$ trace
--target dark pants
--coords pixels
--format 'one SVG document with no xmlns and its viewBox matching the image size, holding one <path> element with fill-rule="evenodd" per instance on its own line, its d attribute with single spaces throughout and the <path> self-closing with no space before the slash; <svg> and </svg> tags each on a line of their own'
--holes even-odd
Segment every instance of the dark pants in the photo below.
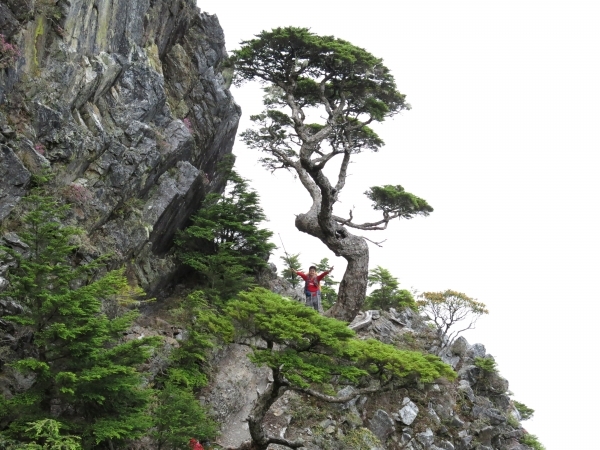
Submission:
<svg viewBox="0 0 600 450">
<path fill-rule="evenodd" d="M 321 293 L 320 291 L 314 292 L 306 291 L 306 305 L 314 309 L 318 312 L 322 312 L 321 297 Z"/>
</svg>

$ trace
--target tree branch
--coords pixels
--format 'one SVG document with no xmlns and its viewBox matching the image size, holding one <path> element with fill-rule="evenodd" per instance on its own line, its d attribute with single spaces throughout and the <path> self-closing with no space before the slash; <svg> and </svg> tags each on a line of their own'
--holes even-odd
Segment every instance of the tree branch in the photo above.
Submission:
<svg viewBox="0 0 600 450">
<path fill-rule="evenodd" d="M 349 151 L 344 151 L 344 157 L 340 166 L 338 176 L 338 180 L 335 187 L 337 195 L 342 190 L 345 185 L 347 175 L 347 171 L 349 164 L 351 155 Z"/>
<path fill-rule="evenodd" d="M 385 230 L 389 222 L 395 218 L 399 217 L 399 214 L 392 214 L 381 220 L 377 222 L 358 224 L 352 223 L 352 216 L 348 219 L 344 219 L 338 216 L 333 215 L 331 218 L 342 225 L 347 226 L 353 228 L 365 230 Z M 378 225 L 385 224 L 382 226 Z"/>
<path fill-rule="evenodd" d="M 359 236 L 366 240 L 370 242 L 379 247 L 383 247 L 382 246 L 381 244 L 388 240 L 386 239 L 382 241 L 376 242 L 365 237 L 363 236 Z"/>
</svg>

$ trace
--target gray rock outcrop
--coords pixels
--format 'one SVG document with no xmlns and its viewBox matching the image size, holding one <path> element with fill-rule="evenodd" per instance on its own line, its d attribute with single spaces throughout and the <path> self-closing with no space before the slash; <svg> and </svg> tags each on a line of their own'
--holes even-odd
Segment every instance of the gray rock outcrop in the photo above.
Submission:
<svg viewBox="0 0 600 450">
<path fill-rule="evenodd" d="M 56 174 L 50 189 L 73 205 L 73 222 L 87 230 L 91 239 L 87 250 L 94 254 L 112 253 L 115 266 L 133 260 L 131 269 L 142 285 L 152 293 L 165 284 L 176 267 L 168 256 L 174 235 L 200 206 L 207 193 L 221 191 L 225 184 L 216 166 L 231 152 L 240 113 L 227 88 L 223 66 L 226 56 L 223 33 L 216 17 L 201 13 L 193 0 L 99 0 L 95 2 L 84 0 L 59 1 L 50 12 L 41 2 L 0 1 L 0 28 L 6 40 L 19 48 L 20 56 L 9 66 L 0 70 L 0 221 L 8 216 L 28 190 L 31 177 L 48 167 Z"/>
</svg>

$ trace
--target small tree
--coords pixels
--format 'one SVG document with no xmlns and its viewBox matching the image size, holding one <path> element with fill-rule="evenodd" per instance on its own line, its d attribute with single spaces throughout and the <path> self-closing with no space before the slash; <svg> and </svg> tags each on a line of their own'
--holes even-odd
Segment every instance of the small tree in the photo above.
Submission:
<svg viewBox="0 0 600 450">
<path fill-rule="evenodd" d="M 62 225 L 68 210 L 36 187 L 22 202 L 31 209 L 22 218 L 23 228 L 18 232 L 28 251 L 22 254 L 7 247 L 1 248 L 19 263 L 8 275 L 10 286 L 0 296 L 12 298 L 24 307 L 23 315 L 3 318 L 21 326 L 22 333 L 31 332 L 32 340 L 30 355 L 10 363 L 11 367 L 35 379 L 31 387 L 9 398 L 3 398 L 1 416 L 5 428 L 2 433 L 25 442 L 30 440 L 29 423 L 51 418 L 61 422 L 69 432 L 81 436 L 83 448 L 90 449 L 139 437 L 152 425 L 146 410 L 153 391 L 144 387 L 143 379 L 135 367 L 147 360 L 152 347 L 158 344 L 159 338 L 145 338 L 122 342 L 122 337 L 137 314 L 131 311 L 110 320 L 101 311 L 103 299 L 119 295 L 124 302 L 130 300 L 131 291 L 121 271 L 114 271 L 98 277 L 101 260 L 77 265 L 74 261 L 78 247 L 72 243 L 74 236 L 82 232 L 74 228 Z"/>
<path fill-rule="evenodd" d="M 271 443 L 293 448 L 304 446 L 302 442 L 268 435 L 263 427 L 263 420 L 270 407 L 287 390 L 297 391 L 330 403 L 344 403 L 358 396 L 402 387 L 418 381 L 430 382 L 439 377 L 456 378 L 453 370 L 436 356 L 402 350 L 373 339 L 359 340 L 344 322 L 322 316 L 312 309 L 261 288 L 256 288 L 251 291 L 243 292 L 227 305 L 226 311 L 233 320 L 238 342 L 252 347 L 250 358 L 254 363 L 271 369 L 273 381 L 258 398 L 248 418 L 253 450 L 266 450 Z M 331 395 L 322 388 L 326 384 L 337 386 L 350 384 L 357 387 L 350 395 Z M 256 337 L 264 341 L 264 345 L 250 345 L 256 343 Z"/>
<path fill-rule="evenodd" d="M 395 308 L 401 308 L 408 307 L 416 309 L 416 304 L 410 291 L 403 289 L 399 289 L 400 282 L 386 269 L 378 265 L 375 269 L 371 269 L 369 273 L 368 282 L 369 287 L 377 287 L 366 298 L 366 308 L 387 310 L 392 307 Z"/>
<path fill-rule="evenodd" d="M 417 302 L 419 309 L 427 314 L 434 323 L 437 329 L 439 342 L 442 349 L 450 346 L 456 337 L 463 331 L 474 328 L 476 322 L 481 315 L 488 314 L 485 304 L 477 301 L 460 292 L 449 290 L 441 292 L 426 292 L 422 294 Z M 463 321 L 468 324 L 461 329 L 450 331 L 455 325 Z"/>
<path fill-rule="evenodd" d="M 426 201 L 406 191 L 399 185 L 372 186 L 366 193 L 375 210 L 381 211 L 383 217 L 376 222 L 355 223 L 351 210 L 347 217 L 336 216 L 333 210 L 346 183 L 349 164 L 353 155 L 366 151 L 377 151 L 384 143 L 368 124 L 379 122 L 409 108 L 404 95 L 398 91 L 393 77 L 382 61 L 363 49 L 331 36 L 318 36 L 303 28 L 286 27 L 262 32 L 254 39 L 242 42 L 242 48 L 233 52 L 232 61 L 235 66 L 235 83 L 239 85 L 247 81 L 256 80 L 266 85 L 265 112 L 251 117 L 255 127 L 241 134 L 247 146 L 266 152 L 262 162 L 268 170 L 286 169 L 294 172 L 311 197 L 312 205 L 307 212 L 296 216 L 296 228 L 319 239 L 333 252 L 349 261 L 340 285 L 337 302 L 329 312 L 332 316 L 350 322 L 360 310 L 366 295 L 368 267 L 368 247 L 365 238 L 350 233 L 349 228 L 361 230 L 384 230 L 391 220 L 429 214 L 433 210 Z M 334 159 L 338 161 L 337 178 L 332 181 L 325 174 L 325 166 L 335 164 Z"/>
<path fill-rule="evenodd" d="M 227 299 L 241 290 L 254 284 L 254 276 L 262 269 L 267 267 L 267 260 L 275 245 L 269 242 L 273 232 L 258 226 L 266 217 L 260 205 L 258 194 L 249 187 L 248 182 L 231 169 L 228 176 L 229 181 L 225 193 L 208 195 L 202 207 L 192 218 L 192 224 L 178 235 L 177 241 L 179 257 L 183 263 L 193 268 L 201 274 L 206 294 L 212 299 L 220 298 Z"/>
<path fill-rule="evenodd" d="M 302 267 L 299 259 L 300 254 L 298 253 L 287 256 L 281 256 L 280 259 L 282 259 L 286 265 L 282 272 L 283 278 L 290 282 L 294 288 L 298 286 L 302 280 L 295 273 L 295 271 L 299 271 Z"/>
<path fill-rule="evenodd" d="M 190 387 L 182 386 L 168 381 L 157 394 L 157 406 L 153 412 L 154 426 L 150 435 L 156 440 L 156 450 L 177 450 L 185 448 L 190 436 L 195 436 L 202 439 L 211 438 L 217 435 L 217 424 L 209 417 L 205 408 L 201 405 Z"/>
</svg>

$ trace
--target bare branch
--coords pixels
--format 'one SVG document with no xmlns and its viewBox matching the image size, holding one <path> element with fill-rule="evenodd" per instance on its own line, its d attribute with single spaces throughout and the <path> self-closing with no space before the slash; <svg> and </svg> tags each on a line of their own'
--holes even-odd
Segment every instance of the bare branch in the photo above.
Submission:
<svg viewBox="0 0 600 450">
<path fill-rule="evenodd" d="M 344 219 L 338 216 L 333 215 L 332 219 L 341 224 L 349 227 L 359 229 L 371 231 L 372 230 L 385 230 L 389 222 L 396 218 L 400 216 L 396 214 L 393 214 L 377 222 L 358 224 L 353 223 L 351 219 Z"/>
<path fill-rule="evenodd" d="M 345 151 L 344 156 L 339 171 L 338 176 L 338 180 L 336 184 L 335 188 L 338 194 L 342 190 L 345 185 L 346 180 L 347 176 L 347 171 L 349 164 L 351 155 L 349 151 Z"/>
<path fill-rule="evenodd" d="M 382 247 L 384 246 L 380 245 L 388 240 L 386 239 L 382 241 L 376 242 L 369 239 L 363 236 L 359 236 L 361 237 L 367 241 L 373 243 L 373 244 L 379 246 L 377 247 Z"/>
<path fill-rule="evenodd" d="M 295 449 L 297 448 L 304 447 L 305 443 L 302 439 L 299 439 L 295 441 L 292 441 L 282 438 L 270 436 L 267 440 L 269 444 L 276 444 L 285 446 L 291 448 Z"/>
<path fill-rule="evenodd" d="M 319 151 L 315 152 L 323 156 L 321 158 L 313 159 L 314 169 L 317 170 L 322 170 L 326 163 L 334 157 L 344 152 L 340 151 L 335 151 L 325 154 Z"/>
</svg>

